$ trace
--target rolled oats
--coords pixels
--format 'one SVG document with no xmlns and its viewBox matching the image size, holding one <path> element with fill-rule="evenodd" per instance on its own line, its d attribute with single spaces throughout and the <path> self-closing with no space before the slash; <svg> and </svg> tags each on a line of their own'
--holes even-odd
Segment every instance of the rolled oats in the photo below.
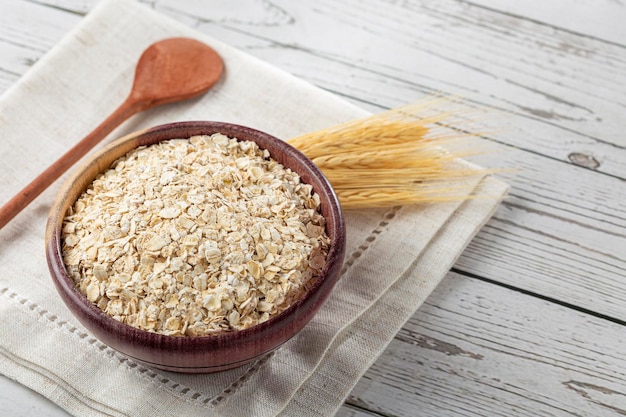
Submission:
<svg viewBox="0 0 626 417">
<path fill-rule="evenodd" d="M 99 176 L 72 206 L 63 223 L 63 256 L 68 272 L 78 288 L 89 300 L 115 319 L 141 329 L 176 336 L 195 336 L 248 328 L 277 315 L 302 296 L 324 266 L 329 244 L 323 216 L 319 212 L 320 201 L 310 185 L 301 183 L 299 176 L 270 158 L 269 153 L 252 143 L 216 134 L 168 141 L 134 150 L 116 161 L 110 170 Z"/>
</svg>

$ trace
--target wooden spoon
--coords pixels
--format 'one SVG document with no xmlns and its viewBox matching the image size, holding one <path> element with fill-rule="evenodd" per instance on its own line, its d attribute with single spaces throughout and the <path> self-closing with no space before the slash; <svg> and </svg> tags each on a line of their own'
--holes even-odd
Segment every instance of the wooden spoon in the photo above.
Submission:
<svg viewBox="0 0 626 417">
<path fill-rule="evenodd" d="M 145 50 L 137 64 L 134 81 L 130 94 L 122 104 L 105 120 L 89 134 L 37 177 L 0 209 L 0 230 L 5 225 L 68 169 L 87 153 L 111 131 L 131 116 L 139 112 L 158 105 L 188 99 L 204 93 L 218 81 L 223 69 L 223 64 L 219 55 L 212 49 L 203 43 L 190 38 L 170 38 L 155 43 Z"/>
</svg>

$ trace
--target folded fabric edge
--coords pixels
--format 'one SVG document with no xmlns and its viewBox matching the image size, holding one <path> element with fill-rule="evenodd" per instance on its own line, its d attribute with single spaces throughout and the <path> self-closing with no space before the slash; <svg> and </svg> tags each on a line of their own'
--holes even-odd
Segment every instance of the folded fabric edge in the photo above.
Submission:
<svg viewBox="0 0 626 417">
<path fill-rule="evenodd" d="M 419 308 L 446 275 L 463 251 L 482 227 L 493 215 L 508 192 L 508 185 L 492 177 L 486 177 L 481 183 L 479 193 L 498 197 L 491 200 L 470 200 L 464 203 L 449 220 L 409 270 L 401 277 L 365 312 L 355 321 L 351 327 L 343 330 L 333 342 L 315 370 L 292 397 L 279 416 L 325 416 L 334 415 L 362 376 L 374 363 L 391 342 L 396 334 Z M 415 303 L 405 302 L 412 296 Z M 456 253 L 457 257 L 449 257 L 449 253 Z M 394 315 L 387 315 L 389 310 L 394 310 Z M 356 354 L 359 360 L 354 360 Z M 364 349 L 364 345 L 371 349 Z"/>
<path fill-rule="evenodd" d="M 17 356 L 0 346 L 0 370 L 2 374 L 42 395 L 60 407 L 73 414 L 80 415 L 89 415 L 95 412 L 105 415 L 122 415 L 116 410 L 112 409 L 104 404 L 96 402 L 72 389 L 71 386 L 61 381 L 58 375 L 40 366 L 34 362 L 28 360 Z"/>
</svg>

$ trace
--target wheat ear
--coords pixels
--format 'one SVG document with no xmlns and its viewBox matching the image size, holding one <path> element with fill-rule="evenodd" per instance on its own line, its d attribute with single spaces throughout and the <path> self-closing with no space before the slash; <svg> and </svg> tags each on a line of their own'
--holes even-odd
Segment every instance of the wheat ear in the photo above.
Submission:
<svg viewBox="0 0 626 417">
<path fill-rule="evenodd" d="M 467 139 L 477 135 L 449 127 L 450 113 L 434 110 L 441 101 L 436 99 L 391 110 L 297 137 L 288 141 L 312 160 L 328 178 L 339 198 L 344 209 L 368 208 L 467 199 L 471 191 L 467 189 L 467 177 L 475 175 L 485 175 L 486 171 L 479 168 L 469 168 L 454 161 L 473 152 L 467 151 Z"/>
</svg>

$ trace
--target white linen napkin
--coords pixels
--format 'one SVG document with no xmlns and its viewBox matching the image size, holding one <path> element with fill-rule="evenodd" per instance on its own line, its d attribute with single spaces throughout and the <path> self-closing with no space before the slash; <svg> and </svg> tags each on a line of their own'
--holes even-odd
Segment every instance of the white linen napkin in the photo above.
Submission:
<svg viewBox="0 0 626 417">
<path fill-rule="evenodd" d="M 327 416 L 335 413 L 360 378 L 445 275 L 471 239 L 493 213 L 509 187 L 489 176 L 470 180 L 475 194 L 489 196 L 462 202 L 346 213 L 348 241 L 345 271 L 325 306 L 305 329 L 281 348 L 246 366 L 226 372 L 202 375 L 185 375 L 160 371 L 140 365 L 100 343 L 77 322 L 57 295 L 46 266 L 43 241 L 47 212 L 60 182 L 54 184 L 0 232 L 0 372 L 37 391 L 75 415 L 109 416 Z M 112 133 L 108 140 L 139 129 L 163 123 L 186 120 L 217 120 L 246 125 L 286 139 L 368 114 L 330 94 L 130 0 L 103 0 L 79 25 L 0 98 L 0 166 L 4 167 L 0 187 L 0 203 L 8 200 L 46 167 L 95 127 L 123 101 L 129 91 L 137 58 L 148 45 L 167 36 L 193 36 L 213 47 L 225 61 L 225 75 L 207 95 L 191 101 L 165 106 L 137 115 Z"/>
</svg>

